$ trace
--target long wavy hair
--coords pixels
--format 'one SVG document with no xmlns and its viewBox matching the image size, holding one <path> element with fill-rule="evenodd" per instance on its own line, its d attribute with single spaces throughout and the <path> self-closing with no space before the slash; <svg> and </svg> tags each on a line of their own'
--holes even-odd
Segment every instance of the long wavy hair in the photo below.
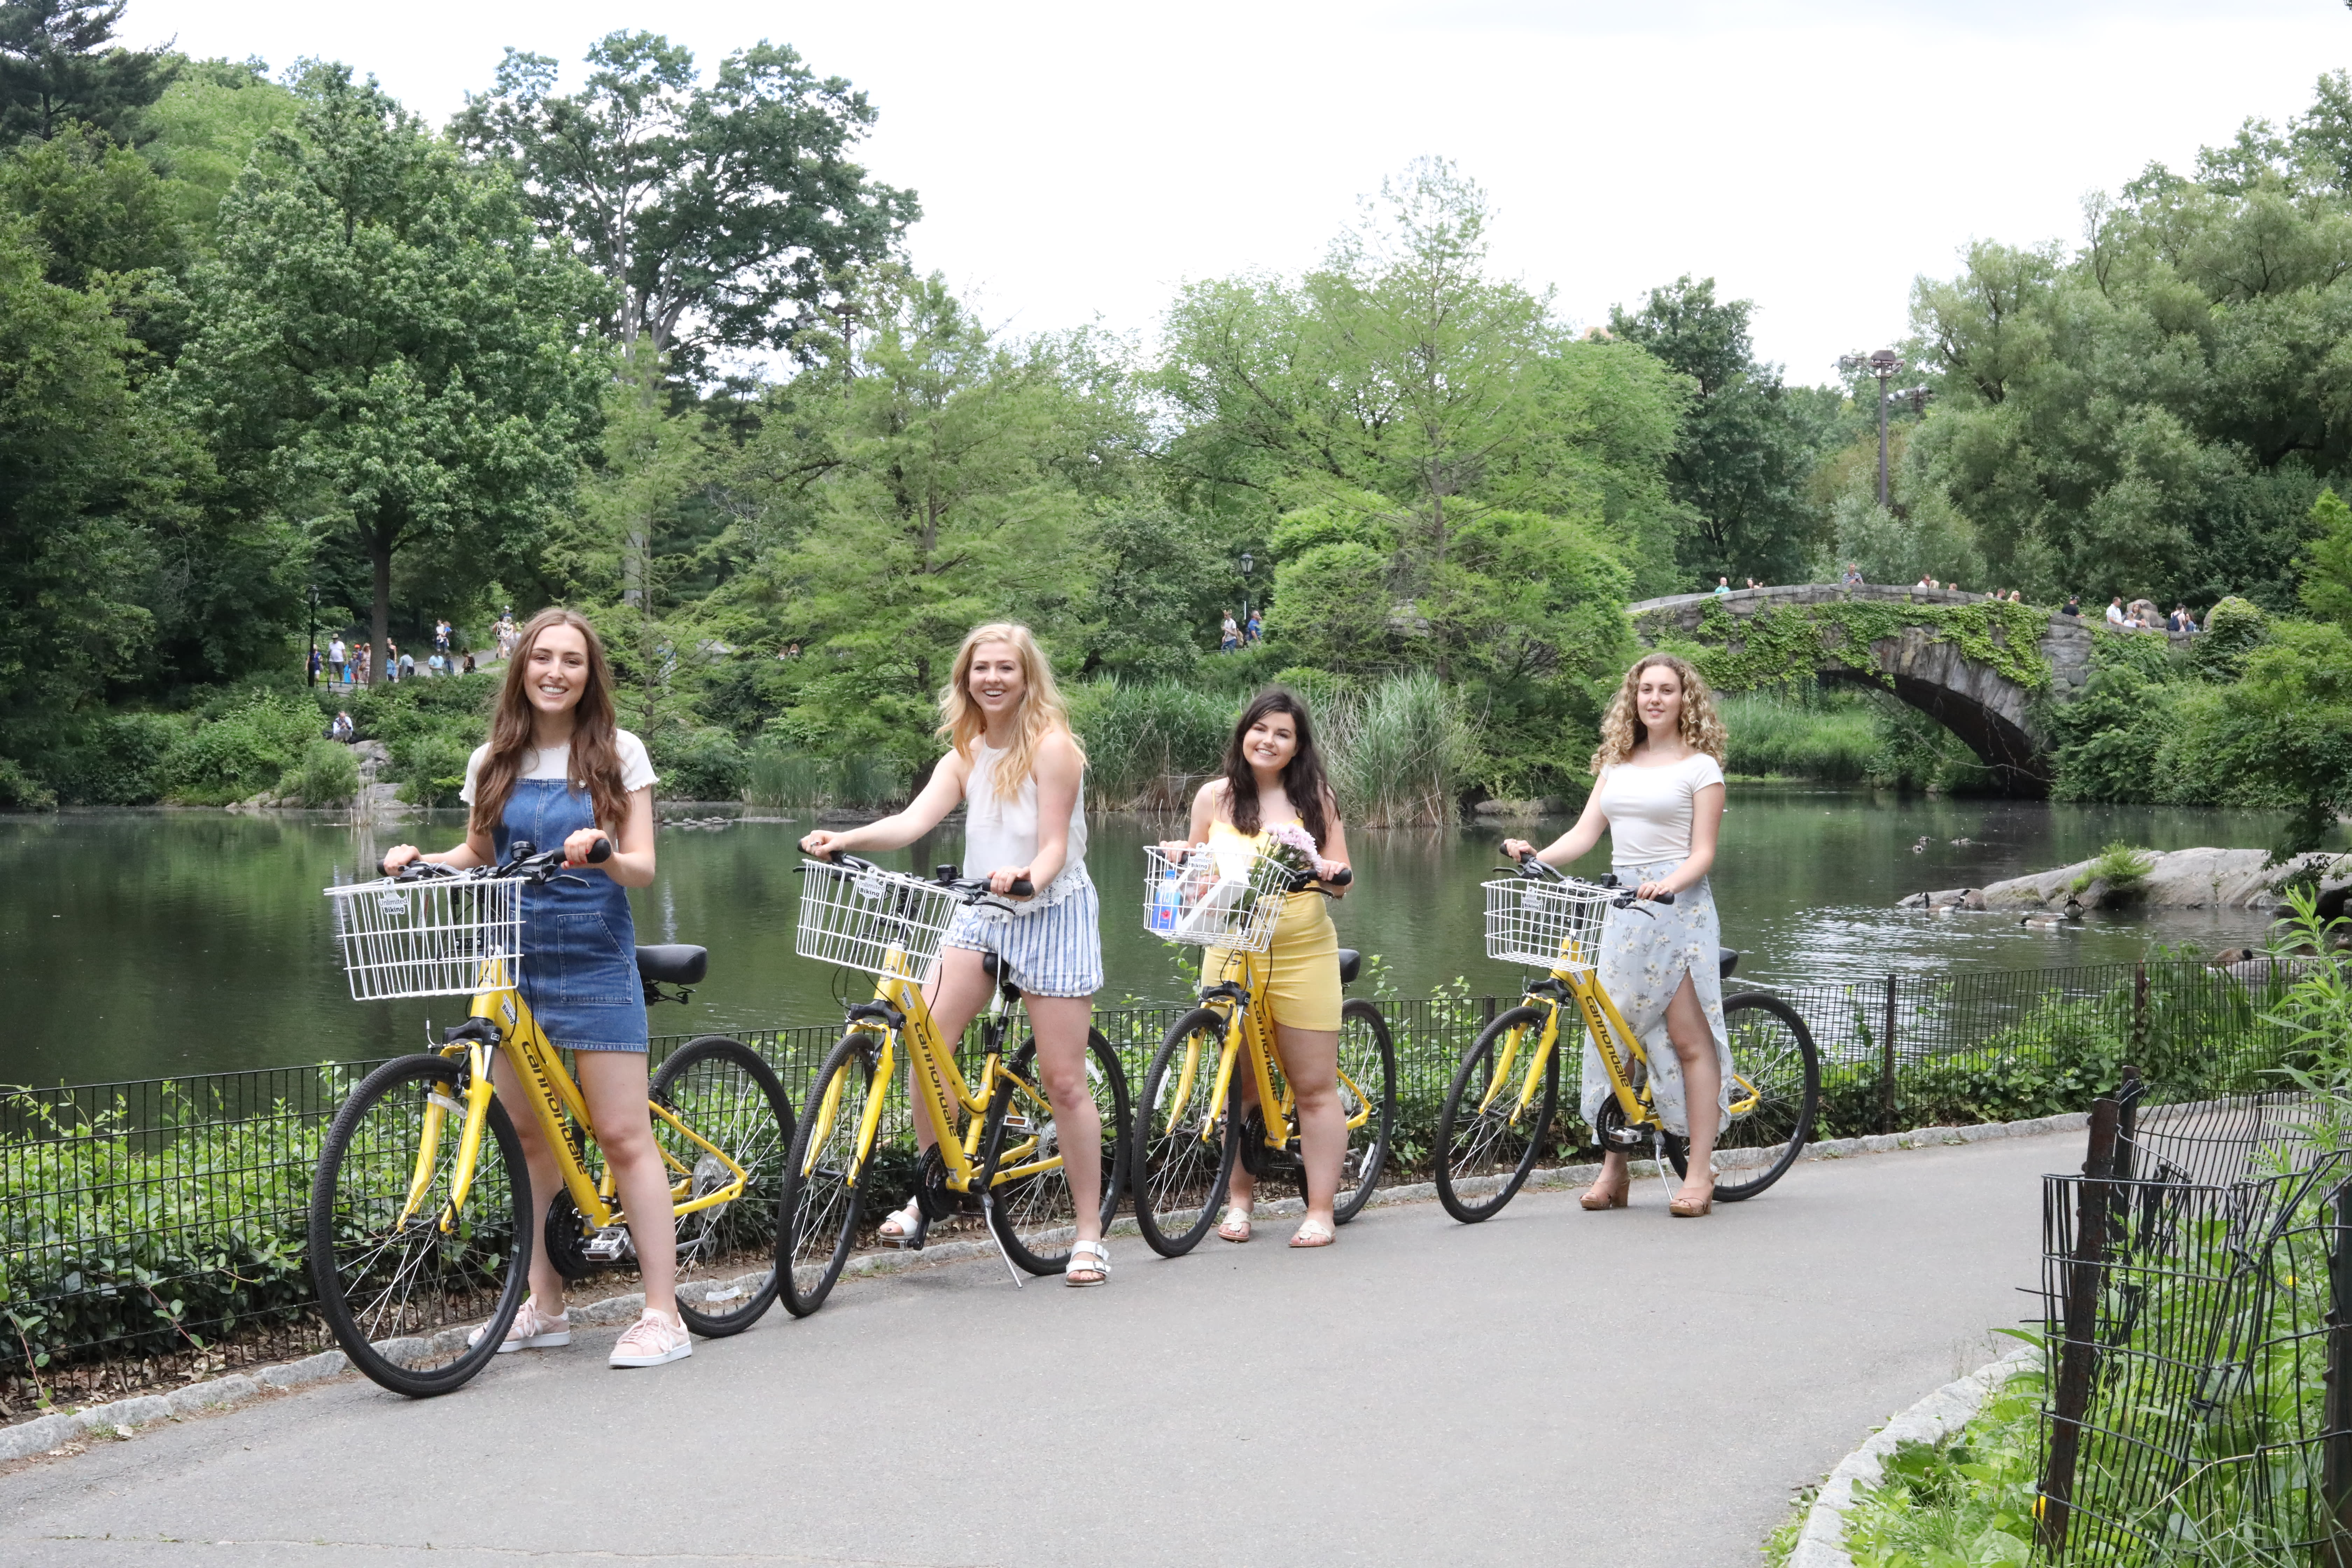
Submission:
<svg viewBox="0 0 2352 1568">
<path fill-rule="evenodd" d="M 1028 627 L 1018 623 L 989 623 L 973 628 L 961 642 L 953 661 L 950 678 L 939 695 L 940 723 L 935 732 L 969 763 L 973 757 L 973 747 L 985 731 L 985 717 L 968 691 L 971 668 L 978 647 L 993 641 L 1013 647 L 1021 668 L 1024 688 L 1013 744 L 994 775 L 994 791 L 1000 799 L 1012 799 L 1032 776 L 1039 746 L 1055 731 L 1070 734 L 1083 767 L 1086 754 L 1071 730 L 1067 707 L 1054 676 L 1050 661 Z"/>
<path fill-rule="evenodd" d="M 1244 710 L 1231 735 L 1223 767 L 1228 809 L 1235 830 L 1252 836 L 1260 830 L 1259 787 L 1244 749 L 1250 729 L 1266 715 L 1278 712 L 1292 716 L 1297 731 L 1297 748 L 1281 773 L 1282 786 L 1320 853 L 1327 848 L 1330 812 L 1326 808 L 1333 799 L 1306 703 L 1287 688 L 1271 687 L 1261 691 Z"/>
<path fill-rule="evenodd" d="M 532 750 L 534 710 L 528 694 L 529 665 L 538 638 L 555 626 L 572 626 L 582 633 L 586 647 L 587 678 L 575 709 L 569 767 L 571 787 L 588 790 L 595 822 L 615 830 L 625 818 L 626 798 L 617 745 L 618 729 L 610 668 L 594 627 L 574 611 L 552 606 L 533 616 L 520 634 L 502 679 L 493 717 L 488 752 L 477 774 L 469 826 L 470 831 L 493 835 L 513 788 Z"/>
<path fill-rule="evenodd" d="M 1601 727 L 1601 743 L 1591 758 L 1591 770 L 1596 775 L 1605 767 L 1626 763 L 1635 747 L 1648 738 L 1646 726 L 1638 716 L 1636 694 L 1642 673 L 1654 668 L 1670 668 L 1677 676 L 1684 693 L 1677 728 L 1681 741 L 1692 750 L 1706 753 L 1721 765 L 1727 757 L 1727 736 L 1705 679 L 1686 660 L 1671 654 L 1653 653 L 1636 661 L 1627 671 L 1606 712 Z"/>
</svg>

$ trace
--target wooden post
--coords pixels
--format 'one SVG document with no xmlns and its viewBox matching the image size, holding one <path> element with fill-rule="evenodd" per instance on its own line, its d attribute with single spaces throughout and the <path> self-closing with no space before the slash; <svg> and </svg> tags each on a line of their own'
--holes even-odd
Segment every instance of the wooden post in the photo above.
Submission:
<svg viewBox="0 0 2352 1568">
<path fill-rule="evenodd" d="M 2095 1373 L 2097 1310 L 2105 1263 L 2109 1180 L 2113 1172 L 2121 1107 L 2114 1098 L 2105 1096 L 2094 1103 L 2083 1182 L 2079 1183 L 2074 1244 L 2067 1263 L 2063 1341 L 2053 1395 L 2050 1448 L 2039 1491 L 2037 1536 L 2042 1548 L 2054 1561 L 2063 1552 L 2067 1536 L 2082 1431 Z"/>
<path fill-rule="evenodd" d="M 2134 963 L 2133 1017 L 2131 1030 L 2131 1045 L 2136 1056 L 2145 1058 L 2147 1050 L 2150 1029 L 2149 987 L 2147 964 L 2144 960 Z"/>
<path fill-rule="evenodd" d="M 1882 1068 L 1879 1098 L 1879 1124 L 1881 1132 L 1890 1134 L 1895 1131 L 1896 1108 L 1895 1084 L 1896 1064 L 1897 976 L 1890 973 L 1886 977 L 1882 1046 Z"/>
<path fill-rule="evenodd" d="M 2314 1557 L 2321 1568 L 2352 1568 L 2352 1180 L 2347 1180 L 2336 1190 L 2334 1205 L 2335 1232 L 2329 1256 L 2330 1297 L 2325 1386 L 2324 1493 L 2330 1517 L 2330 1533 Z"/>
</svg>

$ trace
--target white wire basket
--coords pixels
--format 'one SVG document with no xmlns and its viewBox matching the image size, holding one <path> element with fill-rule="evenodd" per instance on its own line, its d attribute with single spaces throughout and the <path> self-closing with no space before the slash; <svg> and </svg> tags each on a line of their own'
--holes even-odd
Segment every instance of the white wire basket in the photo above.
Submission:
<svg viewBox="0 0 2352 1568">
<path fill-rule="evenodd" d="M 472 994 L 518 984 L 521 955 L 521 880 L 451 877 L 405 881 L 385 879 L 327 888 L 338 944 L 354 1001 Z"/>
<path fill-rule="evenodd" d="M 895 872 L 804 860 L 795 950 L 800 956 L 877 974 L 899 973 L 920 979 L 927 975 L 962 900 L 939 883 Z"/>
<path fill-rule="evenodd" d="M 1586 882 L 1557 883 L 1507 877 L 1485 883 L 1486 949 L 1489 958 L 1553 970 L 1586 971 L 1596 965 L 1603 922 L 1616 892 Z"/>
<path fill-rule="evenodd" d="M 1266 950 L 1289 891 L 1290 873 L 1279 861 L 1263 852 L 1255 854 L 1245 868 L 1224 867 L 1203 847 L 1173 860 L 1157 847 L 1147 847 L 1147 872 L 1144 906 L 1147 931 L 1165 941 L 1250 952 Z"/>
</svg>

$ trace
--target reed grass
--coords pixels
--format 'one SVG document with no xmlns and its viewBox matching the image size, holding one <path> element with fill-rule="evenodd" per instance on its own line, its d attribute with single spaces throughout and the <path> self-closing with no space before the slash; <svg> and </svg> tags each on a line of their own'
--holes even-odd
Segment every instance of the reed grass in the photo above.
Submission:
<svg viewBox="0 0 2352 1568">
<path fill-rule="evenodd" d="M 1750 692 L 1720 698 L 1717 707 L 1729 735 L 1727 771 L 1740 775 L 1800 777 L 1832 782 L 1859 782 L 1870 776 L 1886 743 L 1874 712 L 1860 705 L 1807 706 L 1772 693 Z"/>
<path fill-rule="evenodd" d="M 1087 755 L 1087 797 L 1091 805 L 1106 809 L 1179 809 L 1201 780 L 1217 770 L 1239 707 L 1231 698 L 1168 681 L 1132 684 L 1105 679 L 1074 687 L 1069 693 L 1073 724 Z"/>
<path fill-rule="evenodd" d="M 1475 735 L 1460 693 L 1425 670 L 1391 676 L 1357 698 L 1339 701 L 1323 719 L 1327 763 L 1344 818 L 1351 824 L 1375 827 L 1448 826 L 1459 820 L 1459 803 L 1476 756 Z"/>
</svg>

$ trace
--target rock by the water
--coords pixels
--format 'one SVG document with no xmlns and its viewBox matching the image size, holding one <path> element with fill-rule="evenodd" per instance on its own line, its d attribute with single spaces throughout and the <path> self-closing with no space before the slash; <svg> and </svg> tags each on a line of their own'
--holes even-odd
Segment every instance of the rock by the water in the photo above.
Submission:
<svg viewBox="0 0 2352 1568">
<path fill-rule="evenodd" d="M 2199 847 L 2168 852 L 2148 852 L 2152 867 L 2145 878 L 2120 892 L 2102 879 L 2087 879 L 2078 891 L 2076 881 L 2088 879 L 2092 861 L 2085 860 L 2033 875 L 1991 883 L 1977 892 L 1977 903 L 1967 903 L 1969 889 L 1914 894 L 1897 906 L 1916 909 L 1951 900 L 1970 908 L 2030 910 L 2063 906 L 2071 896 L 2085 909 L 2127 901 L 2167 908 L 2273 909 L 2282 903 L 2281 884 L 2306 867 L 2317 869 L 2323 896 L 2352 888 L 2352 858 L 2315 853 L 2276 867 L 2266 866 L 2267 851 L 2256 848 Z"/>
</svg>

